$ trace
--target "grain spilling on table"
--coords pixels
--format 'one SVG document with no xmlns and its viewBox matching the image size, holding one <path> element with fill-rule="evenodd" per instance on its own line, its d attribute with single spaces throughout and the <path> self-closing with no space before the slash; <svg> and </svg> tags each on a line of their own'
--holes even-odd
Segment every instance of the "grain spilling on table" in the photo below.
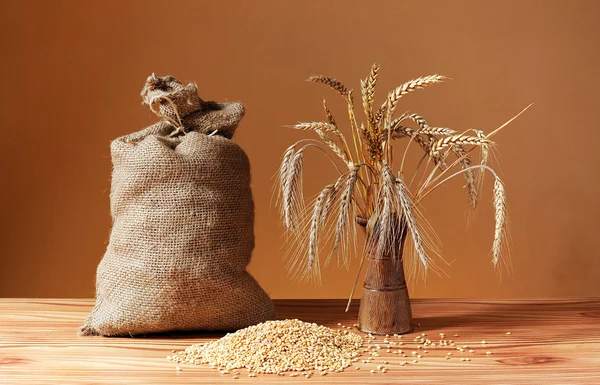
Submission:
<svg viewBox="0 0 600 385">
<path fill-rule="evenodd" d="M 184 364 L 206 364 L 223 375 L 233 374 L 234 378 L 239 378 L 241 370 L 247 370 L 247 377 L 256 377 L 260 374 L 275 374 L 281 376 L 310 378 L 317 374 L 323 376 L 329 373 L 341 372 L 350 367 L 356 371 L 364 370 L 368 373 L 384 374 L 408 366 L 415 367 L 437 363 L 444 365 L 464 365 L 476 360 L 491 358 L 492 350 L 478 352 L 469 345 L 480 344 L 493 349 L 494 342 L 489 343 L 479 338 L 462 337 L 458 340 L 458 334 L 439 332 L 439 339 L 430 340 L 425 332 L 405 336 L 413 342 L 406 342 L 406 351 L 399 349 L 392 349 L 393 345 L 402 345 L 402 335 L 393 335 L 377 336 L 359 331 L 357 325 L 348 326 L 338 322 L 337 329 L 293 319 L 278 321 L 269 321 L 230 333 L 218 340 L 195 345 L 166 358 L 177 365 Z M 446 335 L 453 335 L 457 340 L 446 339 Z M 407 353 L 411 358 L 407 360 Z"/>
<path fill-rule="evenodd" d="M 255 373 L 305 372 L 308 377 L 308 371 L 342 371 L 352 365 L 355 358 L 359 356 L 363 341 L 361 336 L 352 332 L 347 333 L 312 323 L 308 323 L 295 319 L 278 321 L 268 321 L 230 333 L 218 340 L 202 344 L 193 345 L 176 355 L 172 356 L 171 360 L 177 363 L 207 364 L 214 368 L 220 368 L 226 371 L 243 368 Z"/>
</svg>

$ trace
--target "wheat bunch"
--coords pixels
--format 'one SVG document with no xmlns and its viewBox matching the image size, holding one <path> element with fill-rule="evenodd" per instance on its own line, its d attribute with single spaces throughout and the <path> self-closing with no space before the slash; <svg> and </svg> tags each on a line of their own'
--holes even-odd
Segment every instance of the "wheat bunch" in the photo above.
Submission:
<svg viewBox="0 0 600 385">
<path fill-rule="evenodd" d="M 368 76 L 360 82 L 362 107 L 365 119 L 363 123 L 356 117 L 352 91 L 335 78 L 320 75 L 310 76 L 309 81 L 324 84 L 332 88 L 346 100 L 351 141 L 347 140 L 327 104 L 323 98 L 324 122 L 299 122 L 293 128 L 316 133 L 316 139 L 299 141 L 285 151 L 279 170 L 279 196 L 280 214 L 294 247 L 288 266 L 292 269 L 300 269 L 299 276 L 319 276 L 320 245 L 330 244 L 332 250 L 325 262 L 325 266 L 332 255 L 338 255 L 338 263 L 348 265 L 348 254 L 342 251 L 356 237 L 351 227 L 360 218 L 369 235 L 366 247 L 377 256 L 395 254 L 394 247 L 405 238 L 410 240 L 408 247 L 414 251 L 410 266 L 421 267 L 424 273 L 435 264 L 431 256 L 439 256 L 436 237 L 417 207 L 423 199 L 451 178 L 464 175 L 470 206 L 476 208 L 484 171 L 492 172 L 496 178 L 493 191 L 496 223 L 492 248 L 492 261 L 495 267 L 501 259 L 506 235 L 506 196 L 504 186 L 495 173 L 487 164 L 490 152 L 494 145 L 490 138 L 517 117 L 515 117 L 487 135 L 476 129 L 473 137 L 449 128 L 433 126 L 422 115 L 406 112 L 395 118 L 394 113 L 400 99 L 410 92 L 441 82 L 447 78 L 436 74 L 413 79 L 391 90 L 384 102 L 375 110 L 375 93 L 380 67 L 374 63 Z M 325 186 L 317 195 L 310 207 L 303 207 L 302 176 L 304 149 L 316 147 L 334 164 L 339 174 L 336 181 Z M 414 170 L 407 169 L 403 160 L 412 145 L 420 147 L 425 154 Z M 401 141 L 405 144 L 400 169 L 395 174 L 392 154 Z M 473 166 L 471 152 L 481 150 L 481 164 Z M 456 159 L 451 162 L 446 161 L 447 152 L 452 152 Z M 418 172 L 421 181 L 412 185 Z M 327 152 L 333 152 L 337 157 L 330 157 Z M 475 170 L 480 172 L 475 179 Z"/>
</svg>

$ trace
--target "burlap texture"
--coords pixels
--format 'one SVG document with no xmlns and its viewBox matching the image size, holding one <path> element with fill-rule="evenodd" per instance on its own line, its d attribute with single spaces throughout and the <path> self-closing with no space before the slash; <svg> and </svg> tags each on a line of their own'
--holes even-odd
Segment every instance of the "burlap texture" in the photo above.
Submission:
<svg viewBox="0 0 600 385">
<path fill-rule="evenodd" d="M 159 108 L 152 109 L 165 119 L 143 130 L 114 140 L 111 144 L 113 171 L 110 197 L 113 225 L 107 250 L 97 269 L 96 288 L 96 304 L 79 332 L 84 335 L 96 334 L 108 336 L 131 335 L 177 330 L 234 330 L 274 318 L 274 308 L 268 296 L 246 270 L 254 247 L 254 208 L 250 185 L 250 170 L 248 158 L 242 149 L 230 139 L 244 111 L 240 104 L 203 102 L 198 96 L 195 83 L 184 87 L 173 77 L 158 78 L 153 75 L 148 80 L 142 95 L 146 104 L 159 103 Z"/>
</svg>

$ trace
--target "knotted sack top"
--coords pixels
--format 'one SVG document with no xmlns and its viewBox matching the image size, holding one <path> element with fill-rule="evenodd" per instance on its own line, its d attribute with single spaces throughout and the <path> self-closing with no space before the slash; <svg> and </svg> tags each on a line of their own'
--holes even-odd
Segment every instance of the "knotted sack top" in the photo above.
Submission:
<svg viewBox="0 0 600 385">
<path fill-rule="evenodd" d="M 169 123 L 174 129 L 169 136 L 175 136 L 192 131 L 209 135 L 219 135 L 231 139 L 237 127 L 245 112 L 244 108 L 240 103 L 226 102 L 219 103 L 211 101 L 204 101 L 198 95 L 197 85 L 193 82 L 185 86 L 176 78 L 172 76 L 159 77 L 153 74 L 147 78 L 141 93 L 143 104 L 147 104 L 154 113 Z"/>
</svg>

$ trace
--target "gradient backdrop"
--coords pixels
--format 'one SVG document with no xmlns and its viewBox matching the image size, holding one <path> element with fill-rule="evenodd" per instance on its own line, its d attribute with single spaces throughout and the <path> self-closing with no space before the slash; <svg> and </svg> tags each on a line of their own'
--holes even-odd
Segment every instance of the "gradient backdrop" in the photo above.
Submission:
<svg viewBox="0 0 600 385">
<path fill-rule="evenodd" d="M 430 275 L 426 282 L 412 282 L 413 297 L 548 297 L 600 295 L 599 221 L 600 109 L 599 1 L 105 1 L 1 1 L 0 6 L 0 34 L 1 64 L 0 121 L 4 139 L 1 152 L 0 297 L 93 297 L 94 273 L 106 246 L 111 224 L 109 213 L 110 140 L 155 122 L 155 117 L 141 103 L 139 93 L 148 74 L 171 74 L 185 81 L 197 81 L 202 99 L 243 101 L 248 111 L 234 139 L 246 150 L 252 163 L 254 196 L 256 204 L 256 248 L 250 270 L 273 298 L 342 298 L 348 295 L 358 265 L 355 258 L 349 272 L 333 266 L 325 271 L 321 288 L 289 282 L 282 260 L 282 231 L 270 194 L 281 154 L 293 141 L 308 135 L 282 126 L 321 118 L 321 97 L 326 96 L 340 122 L 346 111 L 343 105 L 330 89 L 302 81 L 315 72 L 333 76 L 357 90 L 373 62 L 381 63 L 380 94 L 411 78 L 437 72 L 453 79 L 402 99 L 397 110 L 420 112 L 434 124 L 459 129 L 475 127 L 489 132 L 534 101 L 535 105 L 497 137 L 502 175 L 507 186 L 513 242 L 513 272 L 499 280 L 490 264 L 493 218 L 490 177 L 474 227 L 467 233 L 466 200 L 460 179 L 449 184 L 425 201 L 426 214 L 442 241 L 447 276 Z M 306 196 L 312 195 L 335 175 L 315 152 L 306 161 Z"/>
</svg>

